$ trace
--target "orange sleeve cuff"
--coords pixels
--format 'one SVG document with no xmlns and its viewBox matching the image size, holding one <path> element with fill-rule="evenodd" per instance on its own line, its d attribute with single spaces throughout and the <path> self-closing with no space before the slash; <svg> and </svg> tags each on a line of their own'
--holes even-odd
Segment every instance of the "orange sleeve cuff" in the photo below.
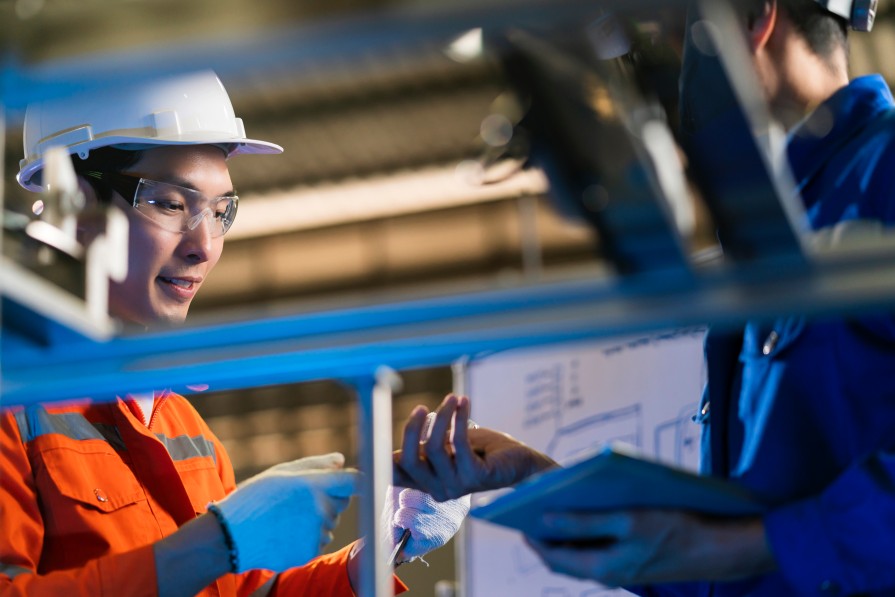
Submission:
<svg viewBox="0 0 895 597">
<path fill-rule="evenodd" d="M 98 564 L 101 592 L 102 596 L 122 595 L 125 587 L 128 597 L 156 597 L 158 593 L 154 549 L 151 544 L 117 555 L 113 558 L 102 558 L 97 560 Z"/>
<path fill-rule="evenodd" d="M 356 597 L 349 580 L 347 563 L 354 544 L 352 543 L 335 552 L 317 557 L 306 565 L 288 570 L 279 575 L 271 593 L 272 597 L 281 595 L 310 594 L 334 596 Z M 398 577 L 394 576 L 394 588 L 395 596 L 404 592 L 409 589 Z"/>
</svg>

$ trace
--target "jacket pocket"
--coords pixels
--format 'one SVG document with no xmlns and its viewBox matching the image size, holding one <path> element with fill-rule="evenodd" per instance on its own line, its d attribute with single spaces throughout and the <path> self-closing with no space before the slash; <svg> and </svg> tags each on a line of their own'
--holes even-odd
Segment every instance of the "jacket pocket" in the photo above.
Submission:
<svg viewBox="0 0 895 597">
<path fill-rule="evenodd" d="M 33 467 L 45 532 L 42 565 L 52 569 L 75 567 L 102 555 L 129 550 L 159 538 L 159 531 L 148 504 L 145 492 L 129 467 L 108 443 L 101 440 L 73 440 L 51 436 L 43 436 L 33 441 Z"/>
<path fill-rule="evenodd" d="M 205 512 L 210 502 L 219 500 L 225 497 L 226 493 L 216 467 L 210 458 L 195 458 L 188 460 L 174 463 L 195 511 L 198 514 Z"/>
<path fill-rule="evenodd" d="M 75 501 L 88 508 L 106 512 L 111 512 L 147 498 L 132 472 L 110 445 L 102 440 L 85 440 L 47 448 L 40 453 L 46 478 L 42 479 L 38 468 L 38 483 L 45 486 L 41 495 L 57 493 L 62 497 Z"/>
</svg>

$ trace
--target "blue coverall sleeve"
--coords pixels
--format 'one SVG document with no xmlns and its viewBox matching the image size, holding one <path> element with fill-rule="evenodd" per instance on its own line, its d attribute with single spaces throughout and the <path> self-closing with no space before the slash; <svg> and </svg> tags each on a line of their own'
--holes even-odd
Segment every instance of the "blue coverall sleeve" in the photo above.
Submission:
<svg viewBox="0 0 895 597">
<path fill-rule="evenodd" d="M 895 454 L 879 453 L 853 465 L 820 495 L 774 509 L 765 517 L 766 531 L 773 552 L 787 581 L 802 594 L 815 594 L 828 591 L 832 594 L 857 594 L 895 587 L 895 469 Z"/>
</svg>

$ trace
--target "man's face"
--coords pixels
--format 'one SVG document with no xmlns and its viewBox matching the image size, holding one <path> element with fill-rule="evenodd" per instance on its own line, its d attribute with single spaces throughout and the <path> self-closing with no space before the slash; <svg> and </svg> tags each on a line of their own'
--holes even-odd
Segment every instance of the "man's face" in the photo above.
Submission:
<svg viewBox="0 0 895 597">
<path fill-rule="evenodd" d="M 115 201 L 126 213 L 130 225 L 127 279 L 121 283 L 111 283 L 109 312 L 118 318 L 147 327 L 159 324 L 181 323 L 186 317 L 191 301 L 221 256 L 224 236 L 213 238 L 207 218 L 193 230 L 182 232 L 171 231 L 163 228 L 131 207 L 122 204 L 122 199 L 116 195 Z M 125 173 L 149 179 L 196 189 L 209 198 L 224 195 L 233 189 L 223 150 L 212 146 L 164 146 L 145 151 L 141 159 Z"/>
</svg>

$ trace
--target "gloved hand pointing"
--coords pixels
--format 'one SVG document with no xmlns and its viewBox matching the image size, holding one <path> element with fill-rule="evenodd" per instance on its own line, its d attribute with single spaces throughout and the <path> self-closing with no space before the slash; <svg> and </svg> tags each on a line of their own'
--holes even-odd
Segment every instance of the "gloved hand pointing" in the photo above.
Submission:
<svg viewBox="0 0 895 597">
<path fill-rule="evenodd" d="M 348 505 L 351 497 L 357 490 L 358 472 L 354 470 L 343 470 L 344 456 L 338 452 L 279 464 L 241 483 L 233 493 L 209 507 L 218 517 L 231 540 L 235 553 L 232 572 L 240 572 L 260 568 L 281 572 L 289 568 L 302 565 L 319 554 L 321 547 L 331 540 L 331 532 L 338 522 L 338 516 Z"/>
</svg>

